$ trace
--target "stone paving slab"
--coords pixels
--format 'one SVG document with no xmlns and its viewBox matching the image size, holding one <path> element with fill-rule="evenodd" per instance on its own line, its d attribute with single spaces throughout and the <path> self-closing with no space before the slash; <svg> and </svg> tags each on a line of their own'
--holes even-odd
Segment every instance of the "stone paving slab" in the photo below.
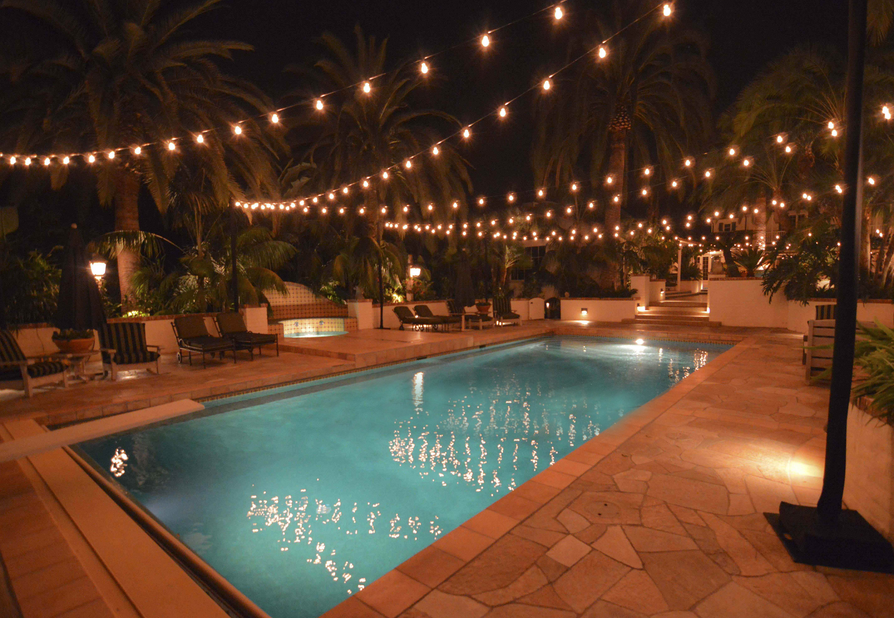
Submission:
<svg viewBox="0 0 894 618">
<path fill-rule="evenodd" d="M 403 605 L 400 618 L 518 617 L 575 618 L 659 616 L 663 618 L 822 618 L 836 616 L 894 616 L 894 580 L 892 576 L 810 567 L 793 563 L 761 513 L 777 511 L 780 500 L 814 505 L 821 484 L 827 389 L 804 384 L 800 371 L 800 336 L 768 333 L 748 339 L 585 445 L 487 509 L 517 522 L 498 539 L 471 537 L 471 529 L 481 528 L 481 514 L 439 541 L 464 563 L 458 569 L 455 560 L 435 578 L 414 576 L 444 562 L 435 552 L 418 554 L 403 572 L 430 591 L 418 600 L 394 597 L 386 615 Z M 383 606 L 390 593 L 374 581 L 364 592 Z M 341 605 L 325 616 L 344 616 Z M 780 414 L 782 409 L 797 410 L 797 414 Z M 365 601 L 362 593 L 350 601 Z"/>
<path fill-rule="evenodd" d="M 564 334 L 742 342 L 675 387 L 581 447 L 330 612 L 325 616 L 432 618 L 459 616 L 573 618 L 660 616 L 666 618 L 765 616 L 821 618 L 843 616 L 894 616 L 894 577 L 794 565 L 761 513 L 777 509 L 780 498 L 803 504 L 814 504 L 821 483 L 824 416 L 828 390 L 804 384 L 800 364 L 800 335 L 742 329 L 652 329 L 552 324 Z M 303 354 L 284 354 L 285 364 L 319 375 L 338 372 L 357 363 Z M 239 385 L 271 383 L 285 375 L 274 358 L 243 364 L 252 373 Z M 78 410 L 77 405 L 54 407 L 53 391 L 41 395 L 41 408 L 13 413 L 55 419 Z M 508 341 L 528 333 L 527 327 L 474 332 L 473 345 Z M 385 346 L 420 354 L 427 342 L 389 332 Z M 131 401 L 145 402 L 162 377 L 133 380 Z M 107 590 L 76 608 L 83 615 L 101 615 L 109 603 Z M 185 380 L 203 375 L 224 383 L 236 376 L 231 366 L 220 366 L 203 373 L 188 371 Z M 0 529 L 0 549 L 11 545 L 13 553 L 43 551 L 42 547 L 23 546 Z M 67 583 L 47 570 L 48 588 L 64 587 Z M 13 556 L 6 564 L 10 571 L 22 568 Z M 68 559 L 56 554 L 44 569 Z M 366 351 L 382 344 L 382 338 L 374 337 Z M 59 537 L 51 532 L 24 540 Z"/>
</svg>

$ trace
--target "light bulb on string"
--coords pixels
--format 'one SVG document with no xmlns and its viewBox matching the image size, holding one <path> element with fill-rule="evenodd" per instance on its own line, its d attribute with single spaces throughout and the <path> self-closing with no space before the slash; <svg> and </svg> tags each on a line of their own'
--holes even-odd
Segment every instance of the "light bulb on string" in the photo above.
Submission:
<svg viewBox="0 0 894 618">
<path fill-rule="evenodd" d="M 437 157 L 440 153 L 440 150 L 438 146 L 437 145 L 432 148 L 432 155 Z"/>
<path fill-rule="evenodd" d="M 687 157 L 684 161 L 684 166 L 688 168 L 688 167 L 692 167 L 693 163 L 692 159 L 688 158 Z"/>
<path fill-rule="evenodd" d="M 469 128 L 465 128 L 462 133 L 463 138 L 465 139 L 469 139 L 471 135 L 471 132 Z"/>
<path fill-rule="evenodd" d="M 279 124 L 280 122 L 280 118 L 278 114 L 276 113 L 272 113 L 270 117 L 270 120 L 272 124 Z"/>
<path fill-rule="evenodd" d="M 407 159 L 404 165 L 407 170 L 411 169 L 412 167 L 412 161 L 409 159 Z"/>
<path fill-rule="evenodd" d="M 499 112 L 498 113 L 500 117 L 501 118 L 505 118 L 508 114 L 508 112 L 506 106 L 504 105 L 499 108 Z"/>
<path fill-rule="evenodd" d="M 537 195 L 539 198 L 543 198 L 545 196 L 545 192 L 543 188 L 539 189 Z"/>
<path fill-rule="evenodd" d="M 558 4 L 555 8 L 554 13 L 554 18 L 556 21 L 560 21 L 564 16 L 564 12 L 562 6 Z"/>
<path fill-rule="evenodd" d="M 576 182 L 571 184 L 571 191 L 573 192 L 577 192 L 579 188 L 578 184 Z"/>
<path fill-rule="evenodd" d="M 198 144 L 203 144 L 205 140 L 203 135 L 204 134 L 200 133 L 196 135 L 195 140 Z"/>
<path fill-rule="evenodd" d="M 44 166 L 49 166 L 51 162 L 51 161 L 50 157 L 45 157 L 43 161 Z"/>
<path fill-rule="evenodd" d="M 545 79 L 542 85 L 543 90 L 548 92 L 551 88 L 551 80 L 549 79 Z"/>
<path fill-rule="evenodd" d="M 316 99 L 314 105 L 315 109 L 318 111 L 322 111 L 324 108 L 324 104 L 322 99 Z"/>
<path fill-rule="evenodd" d="M 484 48 L 488 48 L 490 46 L 491 42 L 490 38 L 488 34 L 484 34 L 486 35 L 483 35 L 480 42 L 481 42 L 481 46 Z"/>
<path fill-rule="evenodd" d="M 110 150 L 107 154 L 107 158 L 112 161 L 115 157 L 115 152 L 114 150 Z"/>
<path fill-rule="evenodd" d="M 168 150 L 172 152 L 176 150 L 176 145 L 175 141 L 171 140 L 167 142 L 167 146 Z"/>
<path fill-rule="evenodd" d="M 346 185 L 344 188 L 343 186 L 342 192 L 344 195 L 348 195 L 349 193 L 349 189 Z"/>
<path fill-rule="evenodd" d="M 389 172 L 386 170 L 382 172 L 382 179 L 384 180 L 388 180 L 389 178 Z"/>
<path fill-rule="evenodd" d="M 423 61 L 420 64 L 420 73 L 423 75 L 427 75 L 429 72 L 430 68 L 427 62 Z"/>
<path fill-rule="evenodd" d="M 233 126 L 233 131 L 236 136 L 242 135 L 243 131 L 241 125 L 237 124 Z"/>
<path fill-rule="evenodd" d="M 604 46 L 599 46 L 597 53 L 598 58 L 600 59 L 604 59 L 608 56 L 608 51 L 606 47 Z"/>
<path fill-rule="evenodd" d="M 672 13 L 673 9 L 671 3 L 666 3 L 663 5 L 662 12 L 664 17 L 669 17 Z"/>
<path fill-rule="evenodd" d="M 24 165 L 26 166 L 30 166 L 32 161 L 31 158 L 32 157 L 26 157 L 24 161 Z"/>
<path fill-rule="evenodd" d="M 371 84 L 367 81 L 365 82 L 364 82 L 362 86 L 362 90 L 365 94 L 369 94 L 371 91 Z"/>
<path fill-rule="evenodd" d="M 132 151 L 135 156 L 139 156 L 141 154 L 142 150 L 140 146 L 135 146 L 132 150 Z"/>
<path fill-rule="evenodd" d="M 68 165 L 70 162 L 70 158 L 69 156 L 65 156 L 62 161 L 63 165 Z"/>
<path fill-rule="evenodd" d="M 888 105 L 884 105 L 882 108 L 882 114 L 884 118 L 886 121 L 890 121 L 892 118 L 892 114 L 891 109 Z"/>
</svg>

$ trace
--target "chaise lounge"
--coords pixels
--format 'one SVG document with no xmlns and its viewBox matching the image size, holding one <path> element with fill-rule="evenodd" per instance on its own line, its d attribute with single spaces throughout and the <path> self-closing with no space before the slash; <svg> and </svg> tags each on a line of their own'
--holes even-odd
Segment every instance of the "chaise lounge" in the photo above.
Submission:
<svg viewBox="0 0 894 618">
<path fill-rule="evenodd" d="M 33 396 L 33 389 L 44 384 L 57 382 L 61 380 L 64 388 L 68 388 L 67 361 L 43 357 L 29 358 L 25 356 L 12 333 L 4 330 L 0 330 L 0 387 L 21 388 L 29 398 Z"/>
<path fill-rule="evenodd" d="M 203 368 L 206 367 L 206 354 L 220 353 L 222 359 L 224 352 L 232 351 L 234 360 L 236 364 L 236 343 L 231 339 L 211 336 L 207 329 L 203 316 L 199 315 L 176 317 L 172 324 L 178 344 L 178 350 L 177 357 L 178 363 L 182 363 L 183 353 L 187 352 L 190 366 L 192 352 L 201 353 L 203 362 Z"/>
<path fill-rule="evenodd" d="M 404 330 L 404 325 L 410 325 L 416 330 L 421 330 L 427 327 L 433 329 L 446 324 L 443 320 L 436 318 L 424 318 L 415 316 L 407 306 L 397 306 L 392 309 L 400 322 L 400 326 L 399 330 Z"/>
<path fill-rule="evenodd" d="M 276 355 L 279 356 L 278 343 L 278 334 L 272 334 L 256 333 L 248 331 L 242 315 L 236 312 L 216 314 L 215 319 L 220 335 L 235 342 L 237 350 L 248 350 L 253 361 L 253 352 L 256 347 L 261 356 L 261 350 L 263 345 L 276 345 Z"/>
<path fill-rule="evenodd" d="M 447 315 L 435 315 L 431 310 L 429 306 L 423 304 L 414 306 L 414 310 L 417 317 L 422 318 L 434 318 L 440 320 L 442 324 L 445 328 L 449 328 L 452 325 L 460 325 L 462 318 L 461 316 Z"/>
</svg>

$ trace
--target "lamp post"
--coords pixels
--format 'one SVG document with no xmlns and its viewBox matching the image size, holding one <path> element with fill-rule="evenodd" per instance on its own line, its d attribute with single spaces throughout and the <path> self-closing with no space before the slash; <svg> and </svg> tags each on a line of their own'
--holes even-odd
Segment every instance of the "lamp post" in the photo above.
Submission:
<svg viewBox="0 0 894 618">
<path fill-rule="evenodd" d="M 91 272 L 95 279 L 98 287 L 102 290 L 102 282 L 106 272 L 106 262 L 98 258 L 90 261 L 90 266 Z"/>
</svg>

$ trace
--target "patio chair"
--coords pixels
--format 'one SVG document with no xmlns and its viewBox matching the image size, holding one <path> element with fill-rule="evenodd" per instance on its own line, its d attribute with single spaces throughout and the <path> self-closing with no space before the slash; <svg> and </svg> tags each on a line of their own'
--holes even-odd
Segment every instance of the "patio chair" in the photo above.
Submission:
<svg viewBox="0 0 894 618">
<path fill-rule="evenodd" d="M 451 314 L 458 316 L 463 320 L 462 316 L 465 316 L 466 324 L 477 324 L 479 330 L 483 329 L 483 326 L 493 320 L 491 316 L 475 312 L 474 313 L 465 311 L 455 300 L 447 300 L 448 308 Z"/>
<path fill-rule="evenodd" d="M 400 321 L 400 326 L 399 330 L 404 330 L 404 325 L 410 325 L 416 330 L 420 330 L 428 327 L 433 329 L 445 323 L 437 318 L 421 318 L 414 315 L 407 306 L 397 306 L 392 309 Z"/>
<path fill-rule="evenodd" d="M 69 363 L 65 360 L 53 359 L 47 356 L 29 358 L 25 356 L 12 333 L 5 330 L 0 330 L 0 387 L 10 387 L 23 389 L 27 397 L 31 398 L 35 387 L 61 380 L 64 388 L 68 387 L 67 367 Z"/>
<path fill-rule="evenodd" d="M 214 318 L 221 336 L 233 340 L 237 349 L 249 351 L 253 361 L 253 350 L 257 348 L 260 356 L 264 345 L 275 345 L 277 357 L 279 356 L 278 343 L 278 334 L 272 334 L 256 333 L 248 331 L 242 315 L 238 312 L 219 313 Z"/>
<path fill-rule="evenodd" d="M 182 363 L 183 351 L 188 354 L 189 363 L 191 366 L 191 356 L 193 352 L 202 353 L 203 368 L 207 367 L 205 355 L 219 353 L 222 359 L 225 351 L 233 351 L 234 364 L 236 361 L 236 344 L 232 339 L 211 336 L 205 325 L 204 317 L 199 315 L 191 315 L 175 318 L 172 324 L 178 344 L 178 350 L 177 357 L 178 363 Z"/>
<path fill-rule="evenodd" d="M 493 311 L 495 319 L 499 325 L 503 325 L 507 323 L 513 322 L 519 326 L 521 323 L 520 315 L 512 311 L 511 306 L 511 300 L 507 297 L 495 297 L 493 301 Z"/>
<path fill-rule="evenodd" d="M 122 322 L 120 323 L 104 323 L 99 329 L 100 350 L 102 359 L 103 371 L 111 375 L 111 380 L 116 382 L 119 368 L 125 366 L 129 368 L 144 368 L 151 373 L 154 364 L 156 376 L 160 374 L 160 346 L 146 344 L 145 324 L 136 322 Z"/>
<path fill-rule="evenodd" d="M 414 305 L 414 311 L 417 317 L 424 318 L 435 318 L 441 320 L 446 329 L 453 325 L 457 325 L 461 323 L 462 317 L 460 316 L 448 315 L 436 315 L 433 313 L 428 305 Z"/>
</svg>

